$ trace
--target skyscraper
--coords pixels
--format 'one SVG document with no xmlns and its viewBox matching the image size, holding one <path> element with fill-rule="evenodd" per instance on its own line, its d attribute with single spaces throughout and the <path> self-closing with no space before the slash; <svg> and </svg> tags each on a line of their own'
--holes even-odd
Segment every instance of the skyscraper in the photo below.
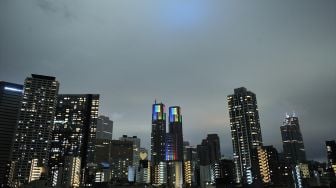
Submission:
<svg viewBox="0 0 336 188">
<path fill-rule="evenodd" d="M 334 140 L 328 140 L 330 141 L 326 141 L 327 156 L 328 160 L 328 166 L 329 172 L 332 174 L 330 175 L 336 176 L 336 141 Z"/>
<path fill-rule="evenodd" d="M 253 157 L 257 154 L 252 150 L 255 148 L 262 145 L 262 139 L 259 116 L 257 104 L 256 95 L 252 92 L 243 87 L 234 89 L 234 94 L 227 96 L 230 119 L 230 123 L 232 139 L 233 151 L 233 155 L 235 166 L 235 171 L 236 183 L 251 184 L 257 181 L 259 175 L 257 162 L 253 161 Z"/>
<path fill-rule="evenodd" d="M 183 142 L 182 121 L 181 108 L 178 106 L 171 106 L 173 107 L 169 107 L 169 133 L 167 133 L 166 140 L 166 149 L 167 171 L 167 182 L 168 186 L 173 187 L 182 187 L 183 181 Z"/>
<path fill-rule="evenodd" d="M 113 130 L 113 121 L 108 118 L 110 117 L 103 116 L 99 116 L 97 122 L 97 127 L 96 138 L 99 139 L 105 139 L 112 140 Z"/>
<path fill-rule="evenodd" d="M 220 142 L 219 138 L 217 134 L 208 134 L 206 139 L 202 141 L 205 142 L 201 144 L 208 145 L 209 149 L 209 155 L 210 163 L 214 163 L 219 162 L 221 156 L 220 147 Z"/>
<path fill-rule="evenodd" d="M 174 106 L 169 108 L 169 134 L 171 134 L 173 141 L 173 151 L 174 161 L 182 161 L 183 159 L 183 138 L 182 125 L 182 121 L 181 108 L 178 106 Z"/>
<path fill-rule="evenodd" d="M 160 163 L 161 162 L 165 161 L 165 147 L 166 127 L 166 118 L 165 105 L 161 103 L 157 104 L 156 101 L 154 105 L 153 103 L 152 112 L 152 122 L 151 143 L 151 159 L 153 164 L 156 165 Z"/>
<path fill-rule="evenodd" d="M 0 187 L 5 187 L 7 184 L 7 176 L 9 172 L 9 167 L 11 159 L 12 147 L 14 136 L 16 129 L 18 118 L 18 114 L 20 107 L 21 102 L 23 93 L 23 86 L 18 84 L 11 83 L 2 81 L 0 81 L 0 136 L 1 134 L 0 141 Z"/>
<path fill-rule="evenodd" d="M 165 105 L 161 103 L 157 104 L 156 102 L 152 106 L 152 122 L 151 143 L 151 157 L 152 165 L 151 172 L 152 184 L 157 185 L 164 184 L 166 181 L 166 166 L 165 162 L 166 132 L 166 118 Z"/>
<path fill-rule="evenodd" d="M 38 179 L 40 178 L 48 163 L 49 150 L 52 130 L 53 128 L 53 121 L 56 107 L 59 84 L 54 77 L 32 74 L 31 77 L 26 78 L 24 85 L 24 90 L 17 129 L 13 146 L 12 167 L 11 173 L 9 179 L 12 186 L 19 186 Z"/>
<path fill-rule="evenodd" d="M 54 128 L 52 132 L 51 149 L 49 164 L 50 177 L 52 185 L 73 186 L 71 183 L 71 179 L 79 173 L 75 171 L 71 172 L 68 167 L 74 160 L 77 164 L 80 160 L 80 168 L 77 168 L 81 174 L 80 179 L 84 179 L 84 183 L 89 181 L 87 177 L 89 172 L 88 164 L 93 163 L 96 134 L 96 131 L 99 103 L 99 95 L 95 94 L 63 94 L 58 96 L 58 101 L 56 109 L 56 113 L 54 119 Z"/>
<path fill-rule="evenodd" d="M 286 114 L 283 124 L 280 128 L 282 137 L 283 147 L 283 153 L 286 161 L 291 164 L 295 164 L 302 163 L 306 161 L 306 155 L 304 147 L 304 144 L 302 136 L 300 129 L 298 117 L 296 117 L 294 113 L 292 116 Z"/>
</svg>

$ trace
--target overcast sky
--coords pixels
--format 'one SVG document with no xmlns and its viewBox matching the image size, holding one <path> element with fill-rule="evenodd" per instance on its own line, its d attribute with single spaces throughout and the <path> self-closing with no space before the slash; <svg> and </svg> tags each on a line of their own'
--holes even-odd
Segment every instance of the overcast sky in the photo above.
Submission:
<svg viewBox="0 0 336 188">
<path fill-rule="evenodd" d="M 228 157 L 232 156 L 232 148 L 226 95 L 232 94 L 234 88 L 243 86 L 257 94 L 264 145 L 275 145 L 281 152 L 282 148 L 280 130 L 285 113 L 295 111 L 299 118 L 308 158 L 325 161 L 326 153 L 323 142 L 328 139 L 336 139 L 336 1 L 285 0 L 277 1 L 226 1 L 220 0 L 200 1 L 116 0 L 112 1 L 54 0 L 0 0 L 0 80 L 23 84 L 23 79 L 33 73 L 55 76 L 60 83 L 60 93 L 97 93 L 101 95 L 100 114 L 109 116 L 115 121 L 114 138 L 119 138 L 122 134 L 137 135 L 142 139 L 142 146 L 150 149 L 151 115 L 151 106 L 155 99 L 169 106 L 177 105 L 182 106 L 184 139 L 194 145 L 199 144 L 208 133 L 216 133 L 220 136 L 222 153 Z"/>
</svg>

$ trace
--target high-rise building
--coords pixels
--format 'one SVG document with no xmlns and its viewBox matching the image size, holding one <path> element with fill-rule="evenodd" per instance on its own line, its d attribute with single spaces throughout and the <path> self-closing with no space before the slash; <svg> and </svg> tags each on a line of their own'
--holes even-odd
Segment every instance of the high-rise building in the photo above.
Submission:
<svg viewBox="0 0 336 188">
<path fill-rule="evenodd" d="M 220 160 L 221 155 L 220 148 L 220 143 L 219 136 L 216 134 L 208 134 L 206 139 L 202 141 L 205 142 L 201 144 L 206 145 L 209 147 L 209 159 L 211 164 L 216 163 Z"/>
<path fill-rule="evenodd" d="M 279 185 L 285 183 L 278 181 L 282 179 L 279 169 L 280 165 L 277 150 L 272 146 L 260 146 L 255 149 L 257 154 L 257 159 L 259 166 L 260 177 L 264 185 Z"/>
<path fill-rule="evenodd" d="M 48 160 L 51 136 L 52 136 L 53 123 L 57 101 L 57 97 L 59 84 L 54 77 L 32 74 L 31 77 L 26 78 L 24 85 L 24 90 L 17 129 L 14 142 L 12 160 L 12 167 L 9 179 L 11 186 L 20 186 L 40 178 L 48 164 Z"/>
<path fill-rule="evenodd" d="M 58 185 L 61 186 L 71 186 L 70 181 L 75 172 L 71 176 L 71 171 L 67 166 L 73 162 L 78 163 L 80 160 L 80 179 L 83 180 L 82 184 L 89 182 L 88 178 L 89 170 L 89 164 L 94 163 L 94 157 L 97 121 L 99 104 L 99 94 L 62 94 L 58 96 L 58 101 L 56 109 L 56 113 L 54 119 L 54 127 L 52 133 L 51 147 L 49 163 L 50 184 L 54 186 Z"/>
<path fill-rule="evenodd" d="M 169 107 L 169 133 L 167 133 L 166 138 L 166 150 L 167 172 L 167 183 L 169 187 L 182 187 L 183 183 L 183 147 L 184 141 L 183 143 L 182 121 L 181 108 L 178 106 L 172 106 L 174 107 Z"/>
<path fill-rule="evenodd" d="M 13 141 L 17 125 L 18 117 L 18 111 L 19 113 L 23 92 L 23 86 L 18 84 L 11 83 L 2 81 L 0 81 L 0 136 L 1 134 L 0 141 L 1 145 L 0 146 L 0 187 L 6 187 L 8 180 L 9 169 L 11 161 L 11 157 Z"/>
<path fill-rule="evenodd" d="M 103 116 L 99 116 L 97 120 L 97 127 L 96 138 L 99 139 L 105 139 L 112 140 L 113 130 L 113 121 L 108 118 L 110 117 Z"/>
<path fill-rule="evenodd" d="M 230 119 L 230 123 L 232 139 L 233 151 L 233 158 L 235 165 L 235 171 L 236 183 L 248 184 L 257 183 L 259 174 L 258 169 L 258 163 L 253 160 L 256 154 L 253 150 L 255 148 L 262 145 L 262 139 L 258 109 L 256 95 L 252 92 L 243 87 L 234 89 L 234 94 L 227 96 Z"/>
<path fill-rule="evenodd" d="M 182 161 L 183 159 L 183 138 L 182 125 L 182 121 L 181 108 L 178 106 L 172 106 L 174 107 L 169 107 L 169 134 L 171 135 L 173 142 L 172 141 L 173 151 L 173 160 L 176 161 Z"/>
<path fill-rule="evenodd" d="M 336 141 L 334 140 L 328 140 L 330 141 L 326 141 L 327 156 L 328 160 L 328 169 L 331 174 L 331 175 L 336 176 Z"/>
<path fill-rule="evenodd" d="M 282 137 L 283 147 L 283 152 L 285 159 L 288 163 L 293 164 L 304 163 L 306 160 L 306 155 L 304 147 L 304 144 L 302 136 L 300 129 L 298 117 L 296 117 L 294 113 L 292 116 L 286 114 L 283 124 L 280 128 Z"/>
<path fill-rule="evenodd" d="M 112 140 L 111 143 L 111 150 L 110 148 L 111 153 L 110 158 L 112 182 L 117 183 L 124 183 L 128 182 L 128 179 L 129 167 L 133 165 L 133 143 L 132 141 Z"/>
<path fill-rule="evenodd" d="M 151 144 L 151 160 L 152 164 L 151 173 L 152 184 L 156 185 L 160 185 L 166 183 L 166 166 L 165 162 L 166 136 L 166 116 L 165 105 L 161 103 L 156 103 L 152 105 L 152 121 Z"/>
<path fill-rule="evenodd" d="M 119 140 L 124 141 L 131 141 L 133 144 L 133 160 L 132 158 L 133 163 L 132 165 L 134 169 L 137 169 L 139 167 L 140 155 L 140 138 L 139 138 L 136 136 L 128 137 L 127 135 L 123 135 Z M 134 182 L 136 177 L 135 176 L 136 174 L 134 173 L 134 177 L 129 177 L 131 181 L 132 178 L 134 180 L 130 182 Z"/>
</svg>

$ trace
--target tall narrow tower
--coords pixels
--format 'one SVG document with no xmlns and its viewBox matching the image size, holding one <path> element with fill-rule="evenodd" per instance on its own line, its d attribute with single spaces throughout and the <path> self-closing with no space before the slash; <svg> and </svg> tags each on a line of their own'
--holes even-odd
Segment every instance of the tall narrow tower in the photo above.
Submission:
<svg viewBox="0 0 336 188">
<path fill-rule="evenodd" d="M 166 149 L 167 171 L 167 185 L 170 187 L 182 187 L 183 183 L 183 142 L 182 121 L 181 108 L 178 106 L 173 106 L 169 108 L 169 133 L 167 133 L 166 144 Z"/>
<path fill-rule="evenodd" d="M 176 161 L 182 161 L 183 159 L 183 138 L 182 125 L 182 121 L 181 108 L 178 106 L 174 106 L 169 108 L 169 134 L 172 136 L 173 140 L 173 160 Z"/>
<path fill-rule="evenodd" d="M 283 124 L 280 128 L 282 137 L 283 145 L 283 151 L 285 159 L 285 160 L 291 164 L 295 164 L 305 162 L 306 160 L 306 156 L 302 135 L 300 129 L 298 117 L 296 117 L 294 113 L 292 116 L 286 114 Z"/>
<path fill-rule="evenodd" d="M 235 171 L 236 183 L 251 184 L 255 182 L 258 178 L 259 174 L 258 169 L 258 165 L 257 161 L 253 160 L 256 156 L 254 149 L 262 145 L 262 139 L 259 116 L 257 104 L 256 95 L 252 92 L 243 87 L 234 89 L 234 94 L 227 96 L 231 130 L 233 149 L 233 154 L 235 166 Z"/>
<path fill-rule="evenodd" d="M 23 98 L 20 111 L 19 120 L 15 137 L 13 149 L 12 164 L 12 172 L 10 180 L 16 186 L 20 186 L 29 182 L 40 179 L 41 175 L 46 171 L 45 168 L 47 166 L 51 136 L 52 136 L 53 122 L 56 107 L 59 84 L 54 77 L 33 74 L 25 80 Z"/>
<path fill-rule="evenodd" d="M 159 185 L 164 184 L 166 180 L 166 175 L 165 154 L 165 150 L 166 142 L 165 144 L 166 136 L 166 118 L 165 105 L 161 103 L 159 103 L 159 104 L 155 102 L 156 103 L 152 105 L 152 122 L 151 143 L 151 152 L 152 170 L 152 174 L 151 176 L 152 180 L 152 184 Z"/>
<path fill-rule="evenodd" d="M 2 81 L 0 81 L 0 140 L 0 187 L 6 187 L 8 182 L 7 177 L 9 170 L 9 166 L 11 162 L 12 146 L 14 135 L 15 135 L 18 118 L 18 113 L 20 109 L 20 104 L 22 99 L 23 91 L 23 86 L 18 84 L 11 83 Z"/>
</svg>

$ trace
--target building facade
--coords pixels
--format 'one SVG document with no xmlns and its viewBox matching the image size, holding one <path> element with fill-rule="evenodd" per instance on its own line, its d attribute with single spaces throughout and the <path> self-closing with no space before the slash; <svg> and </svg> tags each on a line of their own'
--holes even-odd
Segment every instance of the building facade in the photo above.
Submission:
<svg viewBox="0 0 336 188">
<path fill-rule="evenodd" d="M 68 166 L 71 165 L 78 167 L 77 163 L 80 161 L 80 179 L 84 181 L 80 182 L 83 184 L 91 180 L 88 180 L 89 168 L 89 164 L 93 164 L 94 160 L 95 145 L 97 121 L 99 104 L 99 95 L 95 94 L 62 94 L 58 96 L 58 101 L 56 109 L 56 113 L 54 119 L 54 127 L 52 131 L 51 149 L 49 163 L 49 173 L 51 184 L 52 186 L 61 185 L 63 186 L 68 185 L 73 186 L 70 182 L 72 173 Z M 71 163 L 75 161 L 75 165 Z"/>
<path fill-rule="evenodd" d="M 303 139 L 300 128 L 299 123 L 298 117 L 295 116 L 295 114 L 291 115 L 291 116 L 286 114 L 286 116 L 284 120 L 283 125 L 280 127 L 283 145 L 283 152 L 285 160 L 290 164 L 295 164 L 302 163 L 306 162 L 306 156 Z"/>
<path fill-rule="evenodd" d="M 328 169 L 329 173 L 333 176 L 336 176 L 336 141 L 334 140 L 328 140 L 330 141 L 326 141 L 327 158 L 328 160 Z"/>
<path fill-rule="evenodd" d="M 54 77 L 32 74 L 31 77 L 26 78 L 24 85 L 24 90 L 17 129 L 15 136 L 13 149 L 11 173 L 9 179 L 11 186 L 20 186 L 24 184 L 27 184 L 33 180 L 38 179 L 43 175 L 48 164 L 48 160 L 51 136 L 52 136 L 53 123 L 57 102 L 57 97 L 59 86 L 59 84 Z"/>
<path fill-rule="evenodd" d="M 152 105 L 152 120 L 151 143 L 151 159 L 152 165 L 151 172 L 152 184 L 158 185 L 163 184 L 166 182 L 166 166 L 165 162 L 166 136 L 166 116 L 165 105 L 161 103 L 156 103 Z"/>
<path fill-rule="evenodd" d="M 263 145 L 262 139 L 258 109 L 256 95 L 252 92 L 243 87 L 234 89 L 234 94 L 227 96 L 230 119 L 230 123 L 232 140 L 233 150 L 233 158 L 235 166 L 235 171 L 236 183 L 243 184 L 251 184 L 255 183 L 259 180 L 258 163 L 252 158 L 256 157 L 256 153 L 252 151 L 256 148 Z"/>
<path fill-rule="evenodd" d="M 108 118 L 110 117 L 103 116 L 99 116 L 97 120 L 97 127 L 96 138 L 99 139 L 105 139 L 112 140 L 113 130 L 113 121 Z"/>
<path fill-rule="evenodd" d="M 7 186 L 8 180 L 8 176 L 10 168 L 11 161 L 12 147 L 18 121 L 18 117 L 23 93 L 23 86 L 18 84 L 11 83 L 2 81 L 0 81 L 0 136 L 1 134 L 0 141 L 1 145 L 0 146 L 0 187 L 4 187 Z"/>
</svg>

